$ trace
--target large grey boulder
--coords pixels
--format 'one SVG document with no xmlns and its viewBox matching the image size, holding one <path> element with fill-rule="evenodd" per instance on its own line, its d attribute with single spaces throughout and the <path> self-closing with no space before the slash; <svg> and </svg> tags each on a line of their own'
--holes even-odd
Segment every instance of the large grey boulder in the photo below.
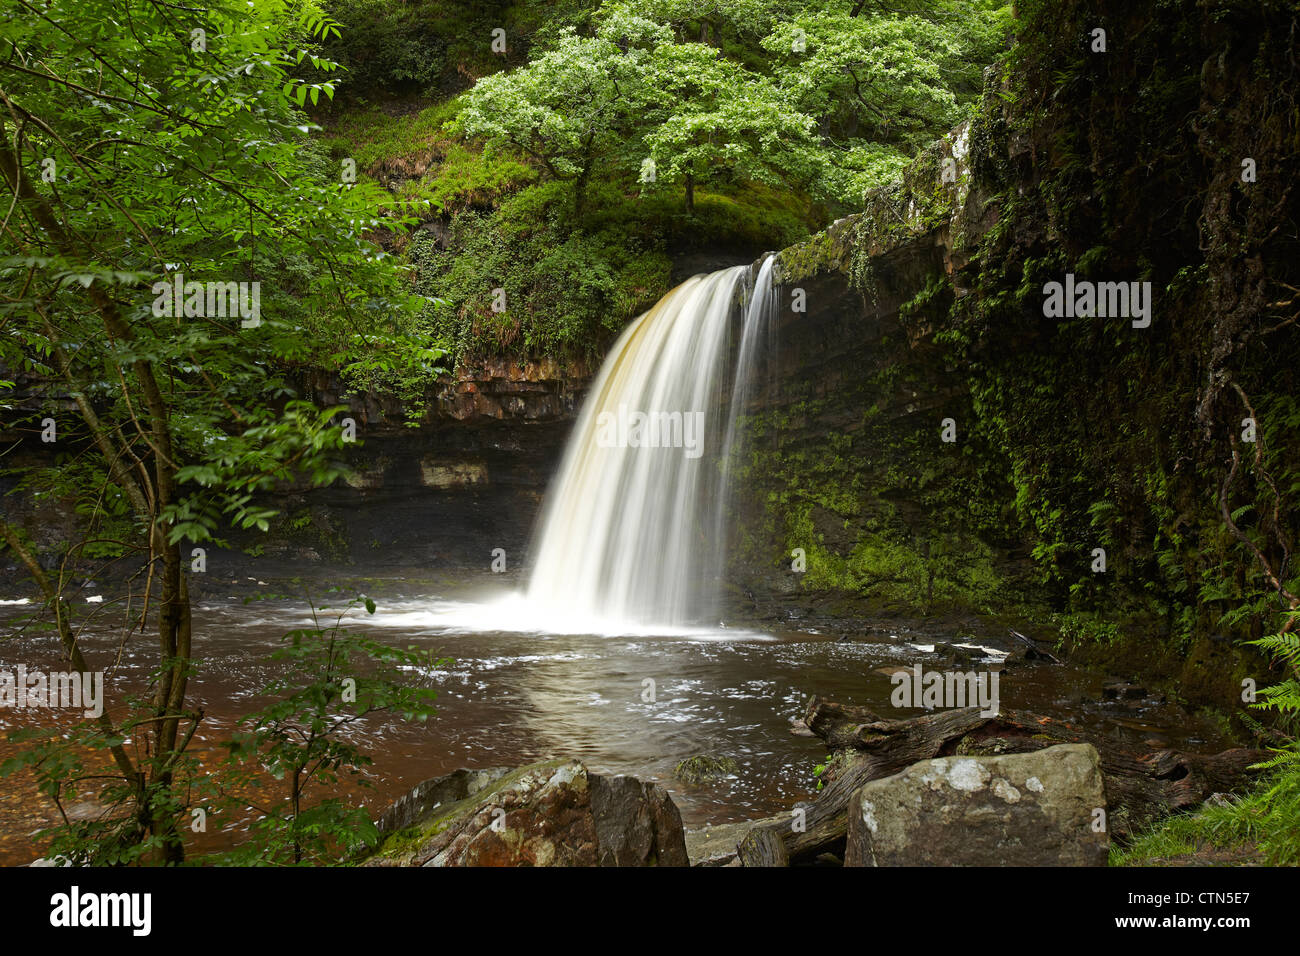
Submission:
<svg viewBox="0 0 1300 956">
<path fill-rule="evenodd" d="M 688 860 L 680 814 L 668 794 L 659 786 L 629 777 L 592 774 L 577 760 L 558 759 L 540 762 L 512 770 L 462 771 L 421 784 L 381 817 L 380 827 L 386 836 L 375 854 L 362 865 L 374 866 L 688 866 Z"/>
<path fill-rule="evenodd" d="M 893 776 L 869 782 L 854 793 L 849 802 L 845 866 L 937 866 L 1042 865 L 1093 866 L 1106 864 L 1109 842 L 1103 826 L 1098 833 L 1096 811 L 1106 808 L 1098 753 L 1091 744 L 1065 744 L 1030 753 L 979 757 L 946 757 L 922 761 Z"/>
</svg>

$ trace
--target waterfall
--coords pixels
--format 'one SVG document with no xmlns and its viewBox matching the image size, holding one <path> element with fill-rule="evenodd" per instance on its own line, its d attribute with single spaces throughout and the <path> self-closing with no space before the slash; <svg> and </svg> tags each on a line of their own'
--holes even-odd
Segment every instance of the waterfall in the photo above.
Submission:
<svg viewBox="0 0 1300 956">
<path fill-rule="evenodd" d="M 681 625 L 707 620 L 715 614 L 726 536 L 726 497 L 729 463 L 736 441 L 736 419 L 750 392 L 757 349 L 775 307 L 771 256 L 764 261 L 751 289 L 748 267 L 740 266 L 692 278 L 673 289 L 621 335 L 595 378 L 548 494 L 538 528 L 525 602 L 542 617 L 601 632 L 622 625 Z"/>
</svg>

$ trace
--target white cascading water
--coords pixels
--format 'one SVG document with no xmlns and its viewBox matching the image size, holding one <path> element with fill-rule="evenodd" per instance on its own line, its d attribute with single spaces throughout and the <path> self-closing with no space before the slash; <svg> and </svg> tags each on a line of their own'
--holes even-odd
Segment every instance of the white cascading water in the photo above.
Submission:
<svg viewBox="0 0 1300 956">
<path fill-rule="evenodd" d="M 748 267 L 740 266 L 693 278 L 675 288 L 623 332 L 595 379 L 547 498 L 537 536 L 525 603 L 541 621 L 563 621 L 565 631 L 616 632 L 626 627 L 675 626 L 702 621 L 714 614 L 725 533 L 727 472 L 739 414 L 751 388 L 754 360 L 776 302 L 772 281 L 773 257 L 767 258 L 745 300 L 738 344 L 732 323 L 738 292 L 747 287 Z"/>
</svg>

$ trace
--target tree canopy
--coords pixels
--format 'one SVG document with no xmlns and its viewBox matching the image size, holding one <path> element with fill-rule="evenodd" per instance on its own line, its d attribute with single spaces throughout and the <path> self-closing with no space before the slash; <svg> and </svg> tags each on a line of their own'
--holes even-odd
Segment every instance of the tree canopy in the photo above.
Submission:
<svg viewBox="0 0 1300 956">
<path fill-rule="evenodd" d="M 93 734 L 114 759 L 124 812 L 103 824 L 106 853 L 150 852 L 174 860 L 180 851 L 173 783 L 185 766 L 183 752 L 200 719 L 187 702 L 193 638 L 187 581 L 192 549 L 237 528 L 265 528 L 271 513 L 256 494 L 291 479 L 323 484 L 339 473 L 333 456 L 344 440 L 335 409 L 306 402 L 293 371 L 309 362 L 328 367 L 339 343 L 348 343 L 348 363 L 366 362 L 368 349 L 395 333 L 408 300 L 397 264 L 367 237 L 368 230 L 404 222 L 386 192 L 329 168 L 309 143 L 303 107 L 333 93 L 332 81 L 310 82 L 293 73 L 306 60 L 329 72 L 310 45 L 337 27 L 310 4 L 221 2 L 196 10 L 141 0 L 15 0 L 0 13 L 0 171 L 8 196 L 0 271 L 0 367 L 43 390 L 44 400 L 19 412 L 60 454 L 21 475 L 21 484 L 71 495 L 88 517 L 87 535 L 63 559 L 110 554 L 144 557 L 138 596 L 144 607 L 157 606 L 158 656 L 154 698 L 121 727 L 102 717 Z M 63 595 L 64 576 L 46 573 L 27 541 L 8 523 L 0 522 L 6 540 L 43 585 L 70 661 L 81 654 Z M 137 720 L 153 742 L 146 755 L 128 753 L 121 740 Z"/>
<path fill-rule="evenodd" d="M 955 124 L 981 86 L 971 62 L 988 60 L 1004 38 L 1009 9 L 992 3 L 920 5 L 914 10 L 854 3 L 811 4 L 786 0 L 757 0 L 736 4 L 685 3 L 680 0 L 622 0 L 602 5 L 584 34 L 571 25 L 523 67 L 481 79 L 468 93 L 459 120 L 463 132 L 534 157 L 554 178 L 572 180 L 579 198 L 595 170 L 639 176 L 641 182 L 683 183 L 688 209 L 694 183 L 720 179 L 782 182 L 817 199 L 851 204 L 902 167 L 917 147 Z"/>
</svg>

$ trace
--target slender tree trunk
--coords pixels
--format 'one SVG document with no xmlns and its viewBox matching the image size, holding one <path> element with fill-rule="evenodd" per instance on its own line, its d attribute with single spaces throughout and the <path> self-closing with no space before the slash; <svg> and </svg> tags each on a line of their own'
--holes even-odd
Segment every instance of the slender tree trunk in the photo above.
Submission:
<svg viewBox="0 0 1300 956">
<path fill-rule="evenodd" d="M 292 825 L 294 829 L 293 849 L 295 865 L 301 862 L 301 846 L 298 835 L 299 816 L 301 811 L 301 794 L 302 790 L 301 775 L 301 767 L 294 770 L 291 799 L 292 809 Z"/>
<path fill-rule="evenodd" d="M 66 602 L 37 560 L 33 552 L 27 548 L 16 532 L 8 523 L 0 521 L 0 535 L 28 569 L 40 589 L 55 609 L 57 629 L 68 661 L 75 670 L 86 674 L 91 670 L 81 651 L 72 628 Z M 142 790 L 143 777 L 137 770 L 125 748 L 119 744 L 114 744 L 109 750 L 122 776 L 136 786 L 137 792 Z M 102 713 L 95 719 L 110 739 L 117 737 L 117 731 L 107 713 Z"/>
<path fill-rule="evenodd" d="M 585 208 L 586 200 L 586 193 L 595 159 L 593 152 L 593 145 L 596 131 L 592 130 L 588 134 L 583 146 L 582 163 L 579 173 L 575 181 L 575 219 L 580 217 Z"/>
<path fill-rule="evenodd" d="M 169 407 L 149 359 L 137 358 L 130 367 L 144 401 L 145 419 L 136 423 L 153 456 L 153 494 L 132 494 L 130 482 L 124 485 L 136 509 L 146 497 L 150 512 L 140 516 L 150 522 L 151 561 L 163 560 L 158 631 L 160 658 L 152 739 L 153 745 L 147 783 L 142 784 L 138 773 L 128 774 L 117 754 L 119 769 L 137 790 L 138 819 L 165 842 L 155 861 L 173 863 L 183 860 L 183 845 L 174 816 L 153 797 L 154 789 L 171 787 L 176 760 L 185 744 L 178 745 L 181 710 L 184 703 L 191 649 L 190 603 L 181 565 L 179 545 L 166 542 L 170 527 L 161 514 L 178 500 L 175 462 L 170 431 Z M 17 201 L 21 201 L 61 253 L 72 257 L 81 241 L 66 231 L 51 206 L 34 191 L 3 128 L 0 123 L 0 172 Z M 101 287 L 93 286 L 86 291 L 111 341 L 132 342 L 135 336 L 116 303 Z M 83 413 L 109 469 L 119 480 L 123 477 L 113 447 L 101 441 L 105 434 L 92 415 L 86 415 L 87 403 Z M 56 612 L 62 617 L 61 595 L 55 591 Z"/>
<path fill-rule="evenodd" d="M 574 184 L 574 205 L 575 219 L 580 219 L 585 209 L 586 199 L 586 192 L 588 184 L 590 172 L 589 166 L 584 166 Z"/>
<path fill-rule="evenodd" d="M 181 755 L 178 745 L 181 710 L 184 703 L 190 654 L 190 611 L 187 583 L 182 571 L 179 544 L 167 545 L 162 527 L 157 535 L 164 539 L 162 589 L 158 631 L 161 668 L 155 704 L 155 716 L 161 718 L 155 724 L 156 784 L 169 789 L 173 783 L 176 759 Z M 164 839 L 160 862 L 180 863 L 184 856 L 184 847 L 173 815 L 160 808 L 156 808 L 151 831 Z"/>
</svg>

